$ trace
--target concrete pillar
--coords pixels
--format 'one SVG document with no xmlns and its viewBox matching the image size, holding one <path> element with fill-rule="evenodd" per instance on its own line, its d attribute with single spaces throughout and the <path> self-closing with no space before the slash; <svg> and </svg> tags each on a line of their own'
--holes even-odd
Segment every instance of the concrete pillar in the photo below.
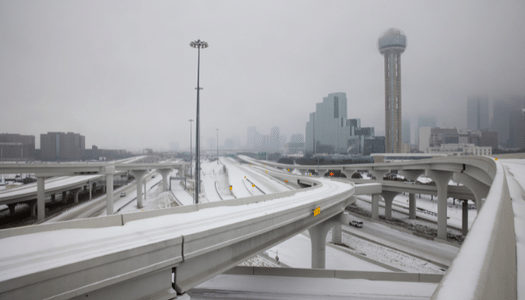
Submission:
<svg viewBox="0 0 525 300">
<path fill-rule="evenodd" d="M 352 175 L 358 172 L 354 170 L 343 170 L 341 171 L 344 175 L 345 173 L 346 178 L 348 179 L 352 178 Z"/>
<path fill-rule="evenodd" d="M 51 202 L 54 203 L 55 203 L 56 199 L 55 194 L 52 194 L 51 197 Z"/>
<path fill-rule="evenodd" d="M 383 180 L 383 176 L 390 171 L 388 170 L 370 170 L 369 173 L 377 179 L 375 180 L 381 181 Z"/>
<path fill-rule="evenodd" d="M 462 203 L 462 232 L 463 236 L 466 236 L 468 232 L 468 200 L 464 200 Z"/>
<path fill-rule="evenodd" d="M 328 232 L 333 226 L 340 225 L 341 221 L 340 220 L 343 214 L 341 213 L 314 226 L 308 229 L 310 236 L 312 248 L 312 254 L 311 267 L 314 268 L 324 269 L 326 260 L 326 237 Z"/>
<path fill-rule="evenodd" d="M 378 220 L 379 218 L 379 204 L 380 194 L 372 194 L 372 219 Z"/>
<path fill-rule="evenodd" d="M 13 216 L 15 213 L 15 211 L 16 203 L 12 203 L 14 204 L 8 204 L 9 212 L 9 216 Z"/>
<path fill-rule="evenodd" d="M 452 177 L 453 173 L 448 171 L 444 171 L 426 170 L 426 176 L 431 178 L 435 183 L 437 187 L 438 195 L 438 216 L 437 220 L 438 226 L 438 232 L 437 237 L 443 240 L 447 240 L 447 213 L 448 183 Z"/>
<path fill-rule="evenodd" d="M 159 169 L 158 171 L 161 175 L 163 178 L 163 183 L 162 181 L 163 187 L 163 192 L 168 191 L 169 175 L 171 173 L 171 169 Z"/>
<path fill-rule="evenodd" d="M 399 170 L 398 174 L 403 176 L 408 180 L 412 181 L 416 181 L 417 180 L 419 176 L 423 175 L 425 171 L 423 170 Z"/>
<path fill-rule="evenodd" d="M 89 200 L 93 199 L 92 198 L 92 191 L 93 185 L 91 182 L 89 185 Z"/>
<path fill-rule="evenodd" d="M 141 184 L 144 177 L 147 172 L 147 170 L 132 170 L 131 172 L 133 176 L 134 176 L 136 180 L 137 194 L 137 207 L 142 209 L 143 205 L 142 184 Z"/>
<path fill-rule="evenodd" d="M 82 189 L 76 189 L 74 190 L 73 191 L 74 199 L 74 203 L 78 203 L 79 202 L 78 200 L 78 196 Z"/>
<path fill-rule="evenodd" d="M 487 197 L 490 187 L 468 175 L 463 173 L 453 173 L 453 180 L 460 183 L 464 185 L 474 194 L 476 206 L 479 212 L 483 204 L 482 199 Z"/>
<path fill-rule="evenodd" d="M 115 166 L 107 166 L 109 167 L 104 167 L 103 173 L 106 174 L 106 198 L 107 214 L 108 216 L 113 214 L 114 205 L 113 204 L 113 175 L 115 170 Z"/>
<path fill-rule="evenodd" d="M 342 225 L 340 224 L 336 225 L 332 228 L 332 243 L 337 244 L 342 244 Z"/>
<path fill-rule="evenodd" d="M 416 219 L 416 201 L 415 194 L 413 193 L 409 193 L 409 219 Z"/>
<path fill-rule="evenodd" d="M 145 179 L 144 178 L 143 183 L 144 195 L 144 199 L 147 199 L 147 180 Z"/>
<path fill-rule="evenodd" d="M 62 202 L 66 203 L 67 201 L 66 202 L 67 198 L 67 191 L 63 191 L 62 194 Z"/>
<path fill-rule="evenodd" d="M 392 205 L 393 199 L 400 193 L 383 191 L 381 195 L 383 198 L 385 202 L 385 219 L 388 220 L 392 219 Z"/>
<path fill-rule="evenodd" d="M 37 214 L 38 212 L 37 219 L 38 221 L 43 220 L 45 217 L 45 177 L 39 176 L 37 178 Z"/>
</svg>

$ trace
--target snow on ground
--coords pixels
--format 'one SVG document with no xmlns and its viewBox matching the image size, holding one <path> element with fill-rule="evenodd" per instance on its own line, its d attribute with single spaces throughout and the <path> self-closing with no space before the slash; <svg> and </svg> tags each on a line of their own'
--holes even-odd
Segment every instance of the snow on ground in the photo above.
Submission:
<svg viewBox="0 0 525 300">
<path fill-rule="evenodd" d="M 356 216 L 352 216 L 353 220 L 361 221 L 364 223 L 362 228 L 357 228 L 343 224 L 343 233 L 347 233 L 393 248 L 426 260 L 435 262 L 443 266 L 450 266 L 455 257 L 459 251 L 459 247 L 418 237 L 412 234 L 392 228 L 379 221 L 373 221 L 367 218 L 365 219 Z M 366 249 L 362 249 L 361 251 L 368 253 Z M 427 272 L 422 269 L 421 272 Z"/>
<path fill-rule="evenodd" d="M 303 234 L 299 234 L 264 252 L 271 257 L 275 257 L 278 253 L 279 261 L 291 267 L 298 268 L 311 268 L 311 242 L 309 238 Z M 326 269 L 351 270 L 373 271 L 390 272 L 392 271 L 390 270 L 348 254 L 340 250 L 329 247 L 326 247 Z"/>
<path fill-rule="evenodd" d="M 419 259 L 407 254 L 362 239 L 343 232 L 342 237 L 342 243 L 350 247 L 348 250 L 356 254 L 365 256 L 376 261 L 389 265 L 407 272 L 418 273 L 429 273 L 444 274 L 445 272 L 442 268 L 426 261 Z M 332 235 L 331 229 L 327 236 L 327 242 L 332 242 Z"/>
<path fill-rule="evenodd" d="M 201 164 L 202 168 L 201 178 L 206 199 L 210 202 L 212 202 L 233 199 L 235 198 L 230 191 L 229 188 L 228 174 L 225 171 L 224 165 L 221 163 L 217 164 L 217 161 L 206 161 Z"/>
<path fill-rule="evenodd" d="M 176 198 L 184 205 L 192 205 L 194 202 L 194 195 L 190 194 L 190 192 L 184 188 L 184 181 L 178 180 L 173 180 L 172 183 L 172 191 Z"/>
<path fill-rule="evenodd" d="M 353 299 L 429 299 L 438 285 L 433 283 L 398 282 L 392 281 L 375 281 L 359 279 L 315 278 L 297 277 L 238 275 L 219 275 L 193 288 L 188 293 L 192 299 L 283 299 L 291 300 L 306 299 L 332 299 L 336 300 Z M 205 295 L 215 295 L 209 298 Z"/>
</svg>

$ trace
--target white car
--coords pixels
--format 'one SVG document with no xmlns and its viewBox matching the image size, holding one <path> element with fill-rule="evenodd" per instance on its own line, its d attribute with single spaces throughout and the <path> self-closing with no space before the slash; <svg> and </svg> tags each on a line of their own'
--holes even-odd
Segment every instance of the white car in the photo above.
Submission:
<svg viewBox="0 0 525 300">
<path fill-rule="evenodd" d="M 348 224 L 357 228 L 362 228 L 363 226 L 363 222 L 359 221 L 353 220 Z"/>
<path fill-rule="evenodd" d="M 125 191 L 124 193 L 123 191 L 120 195 L 120 197 L 125 197 L 126 195 Z"/>
</svg>

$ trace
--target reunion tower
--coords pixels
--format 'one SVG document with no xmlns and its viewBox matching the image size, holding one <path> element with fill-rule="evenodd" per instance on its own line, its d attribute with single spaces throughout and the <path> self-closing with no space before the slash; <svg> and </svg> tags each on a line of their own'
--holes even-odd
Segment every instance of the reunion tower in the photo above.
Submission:
<svg viewBox="0 0 525 300">
<path fill-rule="evenodd" d="M 400 57 L 406 48 L 406 37 L 403 32 L 398 29 L 392 28 L 386 31 L 378 40 L 378 48 L 380 53 L 384 55 L 385 63 L 385 149 L 385 153 L 401 153 L 402 134 L 401 125 L 402 127 L 401 93 L 401 62 Z"/>
</svg>

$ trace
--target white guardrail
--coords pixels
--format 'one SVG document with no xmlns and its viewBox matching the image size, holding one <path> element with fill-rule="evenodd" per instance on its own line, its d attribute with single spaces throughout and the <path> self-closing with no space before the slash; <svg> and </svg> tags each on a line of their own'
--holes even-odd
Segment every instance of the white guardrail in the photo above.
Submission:
<svg viewBox="0 0 525 300">
<path fill-rule="evenodd" d="M 431 300 L 460 299 L 517 299 L 517 276 L 516 237 L 514 223 L 514 214 L 505 172 L 501 163 L 494 161 L 496 168 L 496 173 L 490 190 L 482 209 L 478 213 L 477 217 L 457 255 L 448 271 L 432 296 Z"/>
</svg>

